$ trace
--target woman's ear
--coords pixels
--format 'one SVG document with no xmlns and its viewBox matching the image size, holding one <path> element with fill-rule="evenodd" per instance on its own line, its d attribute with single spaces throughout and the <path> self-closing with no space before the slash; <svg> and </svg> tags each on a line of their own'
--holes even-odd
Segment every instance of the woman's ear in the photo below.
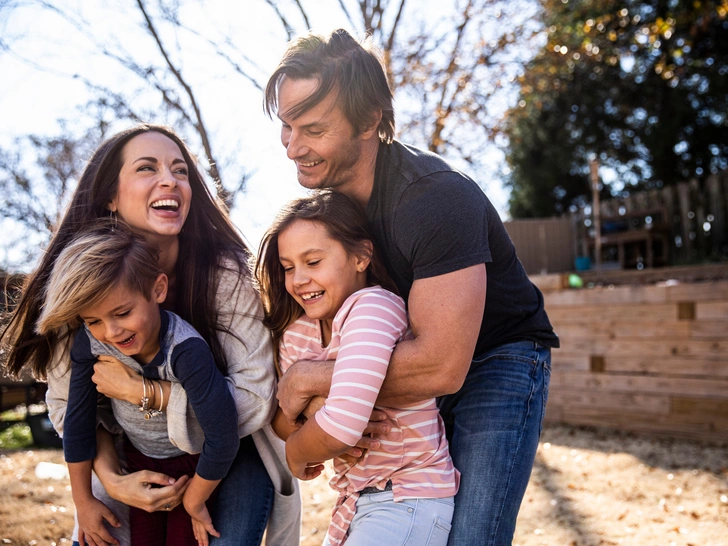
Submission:
<svg viewBox="0 0 728 546">
<path fill-rule="evenodd" d="M 116 201 L 116 198 L 115 198 L 111 201 L 110 201 L 107 207 L 108 210 L 113 213 L 117 212 L 118 208 Z"/>
<path fill-rule="evenodd" d="M 152 295 L 155 301 L 160 304 L 164 302 L 166 298 L 168 291 L 168 278 L 166 274 L 160 273 L 155 282 Z"/>
<path fill-rule="evenodd" d="M 367 240 L 362 242 L 362 252 L 355 257 L 357 270 L 359 272 L 365 272 L 370 263 L 373 252 L 373 246 L 372 242 Z"/>
</svg>

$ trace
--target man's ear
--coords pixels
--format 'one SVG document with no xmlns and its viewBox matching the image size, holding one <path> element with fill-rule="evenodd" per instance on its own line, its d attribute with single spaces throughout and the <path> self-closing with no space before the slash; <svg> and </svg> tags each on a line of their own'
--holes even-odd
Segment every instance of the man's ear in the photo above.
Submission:
<svg viewBox="0 0 728 546">
<path fill-rule="evenodd" d="M 382 112 L 380 108 L 372 112 L 367 124 L 363 127 L 360 135 L 364 140 L 368 140 L 374 137 L 378 138 L 378 130 L 382 117 Z"/>
<path fill-rule="evenodd" d="M 164 302 L 166 298 L 168 291 L 168 279 L 166 274 L 160 273 L 155 282 L 153 288 L 153 293 L 152 295 L 155 301 L 160 304 Z"/>
</svg>

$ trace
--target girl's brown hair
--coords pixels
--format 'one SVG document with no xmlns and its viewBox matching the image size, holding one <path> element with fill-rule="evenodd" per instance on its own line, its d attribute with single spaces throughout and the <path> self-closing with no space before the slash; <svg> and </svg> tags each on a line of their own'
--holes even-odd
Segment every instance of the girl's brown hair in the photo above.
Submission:
<svg viewBox="0 0 728 546">
<path fill-rule="evenodd" d="M 44 379 L 49 364 L 60 345 L 67 341 L 69 332 L 62 334 L 53 331 L 43 335 L 36 333 L 35 328 L 44 299 L 49 276 L 59 254 L 78 234 L 98 219 L 109 215 L 109 204 L 117 193 L 124 147 L 133 137 L 150 132 L 160 133 L 177 144 L 189 170 L 189 181 L 192 192 L 189 214 L 179 238 L 179 253 L 175 268 L 175 294 L 174 311 L 193 326 L 209 344 L 220 370 L 226 370 L 226 359 L 217 336 L 217 331 L 228 331 L 220 324 L 215 303 L 219 273 L 224 264 L 230 264 L 241 277 L 250 275 L 248 264 L 250 253 L 237 230 L 232 224 L 221 201 L 212 195 L 197 167 L 197 162 L 183 141 L 170 127 L 162 125 L 142 124 L 116 134 L 101 144 L 89 161 L 80 179 L 71 201 L 35 271 L 29 275 L 17 303 L 13 306 L 7 325 L 0 335 L 0 342 L 7 355 L 4 368 L 15 377 L 28 367 L 36 378 Z"/>
<path fill-rule="evenodd" d="M 265 311 L 265 323 L 272 332 L 275 347 L 277 347 L 286 329 L 303 314 L 303 309 L 285 289 L 285 272 L 279 260 L 278 240 L 281 233 L 295 221 L 302 220 L 319 222 L 325 227 L 330 237 L 340 242 L 349 255 L 362 256 L 370 256 L 370 264 L 367 270 L 367 285 L 380 285 L 396 294 L 397 290 L 387 272 L 384 264 L 374 246 L 374 240 L 368 230 L 367 218 L 363 209 L 352 199 L 341 193 L 329 190 L 321 190 L 288 203 L 279 213 L 263 238 L 260 246 L 255 272 L 260 289 Z"/>
</svg>

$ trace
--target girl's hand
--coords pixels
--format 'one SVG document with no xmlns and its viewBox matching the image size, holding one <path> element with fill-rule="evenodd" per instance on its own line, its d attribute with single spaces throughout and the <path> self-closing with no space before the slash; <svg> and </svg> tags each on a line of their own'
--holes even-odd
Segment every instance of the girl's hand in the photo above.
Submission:
<svg viewBox="0 0 728 546">
<path fill-rule="evenodd" d="M 117 475 L 111 480 L 101 481 L 109 495 L 123 503 L 148 512 L 161 511 L 169 511 L 180 504 L 189 482 L 189 476 L 183 476 L 175 481 L 175 480 L 163 474 L 146 470 L 142 470 L 126 475 Z M 151 487 L 156 484 L 162 487 Z"/>
<path fill-rule="evenodd" d="M 139 404 L 143 395 L 143 387 L 141 375 L 112 356 L 106 355 L 100 355 L 94 367 L 94 373 L 91 380 L 96 384 L 98 392 L 105 395 L 110 398 L 127 401 L 133 404 Z"/>
<path fill-rule="evenodd" d="M 313 463 L 299 463 L 292 461 L 287 457 L 287 463 L 293 476 L 301 480 L 307 481 L 315 479 L 324 471 L 324 464 L 319 462 Z"/>
</svg>

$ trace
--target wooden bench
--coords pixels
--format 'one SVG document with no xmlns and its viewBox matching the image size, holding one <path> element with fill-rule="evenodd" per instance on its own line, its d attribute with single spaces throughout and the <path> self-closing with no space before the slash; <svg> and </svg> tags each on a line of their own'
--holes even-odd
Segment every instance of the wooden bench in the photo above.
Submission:
<svg viewBox="0 0 728 546">
<path fill-rule="evenodd" d="M 626 212 L 620 215 L 604 216 L 601 220 L 601 242 L 602 252 L 611 247 L 616 247 L 618 264 L 621 269 L 637 266 L 641 262 L 646 267 L 652 268 L 656 265 L 667 265 L 668 259 L 669 235 L 670 233 L 666 208 L 656 208 L 644 210 Z M 591 239 L 589 243 L 590 249 L 596 249 L 595 239 Z"/>
</svg>

